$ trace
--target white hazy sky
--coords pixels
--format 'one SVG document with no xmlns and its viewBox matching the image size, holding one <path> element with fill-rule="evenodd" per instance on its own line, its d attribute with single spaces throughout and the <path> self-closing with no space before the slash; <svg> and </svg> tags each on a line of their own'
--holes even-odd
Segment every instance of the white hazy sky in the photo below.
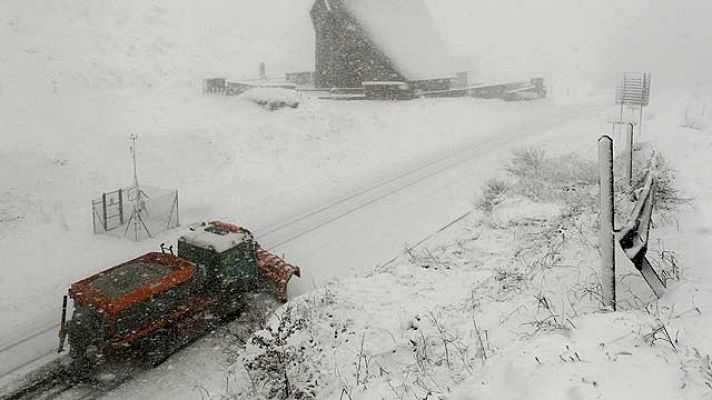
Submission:
<svg viewBox="0 0 712 400">
<path fill-rule="evenodd" d="M 666 88 L 689 87 L 712 84 L 712 0 L 706 0 L 446 0 L 427 0 L 429 8 L 451 50 L 461 56 L 477 61 L 479 73 L 486 75 L 495 70 L 513 74 L 544 73 L 553 77 L 571 80 L 586 80 L 599 87 L 613 86 L 620 71 L 631 70 L 653 72 L 656 86 Z"/>
<path fill-rule="evenodd" d="M 314 61 L 314 34 L 308 11 L 314 0 L 134 0 L 111 1 L 92 0 L 0 0 L 0 87 L 6 90 L 21 78 L 43 79 L 61 81 L 71 79 L 93 85 L 102 80 L 117 86 L 132 81 L 175 85 L 177 79 L 195 83 L 207 76 L 226 76 L 237 78 L 255 76 L 260 61 L 266 61 L 269 73 L 312 69 Z M 502 78 L 513 79 L 544 75 L 550 83 L 563 82 L 568 89 L 578 86 L 614 87 L 619 74 L 626 70 L 652 72 L 656 88 L 693 88 L 701 85 L 712 86 L 712 0 L 425 0 L 444 41 L 452 52 L 470 66 L 472 81 L 489 81 Z M 19 91 L 27 85 L 17 84 Z"/>
</svg>

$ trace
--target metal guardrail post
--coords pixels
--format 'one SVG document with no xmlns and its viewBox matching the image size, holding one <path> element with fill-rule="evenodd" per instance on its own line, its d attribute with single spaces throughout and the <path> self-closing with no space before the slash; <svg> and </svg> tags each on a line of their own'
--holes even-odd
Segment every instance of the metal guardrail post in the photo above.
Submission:
<svg viewBox="0 0 712 400">
<path fill-rule="evenodd" d="M 625 181 L 629 188 L 632 187 L 633 181 L 633 177 L 632 173 L 633 167 L 633 143 L 634 127 L 632 123 L 627 125 L 626 135 L 625 142 L 625 147 L 624 154 L 625 152 L 624 165 L 624 177 Z"/>
<path fill-rule="evenodd" d="M 600 176 L 600 206 L 599 221 L 600 225 L 599 238 L 599 247 L 601 255 L 601 277 L 603 301 L 606 306 L 611 307 L 615 312 L 616 308 L 615 261 L 614 204 L 614 199 L 613 186 L 614 182 L 613 173 L 613 140 L 608 136 L 603 135 L 598 141 L 598 145 Z"/>
<path fill-rule="evenodd" d="M 653 206 L 653 199 L 655 184 L 653 177 L 650 173 L 645 180 L 645 184 L 641 191 L 640 196 L 624 228 L 618 234 L 620 246 L 636 268 L 640 271 L 644 279 L 658 298 L 663 296 L 666 288 L 665 284 L 649 262 L 646 257 Z"/>
</svg>

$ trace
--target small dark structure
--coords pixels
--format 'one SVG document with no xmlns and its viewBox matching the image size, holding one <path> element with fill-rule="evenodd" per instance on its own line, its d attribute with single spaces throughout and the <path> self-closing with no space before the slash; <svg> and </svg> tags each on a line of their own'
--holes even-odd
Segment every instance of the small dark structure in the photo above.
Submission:
<svg viewBox="0 0 712 400">
<path fill-rule="evenodd" d="M 229 81 L 224 78 L 213 78 L 209 79 L 205 79 L 203 85 L 204 93 L 231 96 L 237 96 L 251 89 L 258 88 L 275 88 L 292 90 L 296 90 L 296 86 L 294 83 L 278 81 L 263 80 L 241 81 Z"/>
<path fill-rule="evenodd" d="M 416 89 L 429 91 L 450 89 L 457 70 L 440 37 L 423 0 L 316 0 L 310 12 L 316 35 L 316 58 L 315 87 L 320 88 L 360 88 L 363 82 L 375 81 L 386 82 L 406 82 Z"/>
<path fill-rule="evenodd" d="M 375 100 L 407 100 L 415 98 L 414 92 L 407 83 L 395 81 L 369 81 L 363 83 L 364 93 L 366 99 Z"/>
<path fill-rule="evenodd" d="M 302 72 L 292 72 L 286 73 L 286 81 L 294 84 L 301 87 L 308 86 L 314 86 L 314 79 L 315 73 L 312 71 L 304 71 Z"/>
<path fill-rule="evenodd" d="M 501 99 L 507 101 L 512 101 L 533 100 L 546 97 L 547 93 L 547 89 L 544 85 L 544 79 L 540 77 L 524 81 L 496 83 L 473 85 L 445 90 L 438 90 L 421 92 L 421 96 L 432 98 L 457 97 L 470 97 L 488 99 Z"/>
<path fill-rule="evenodd" d="M 212 78 L 210 79 L 205 79 L 203 83 L 203 89 L 204 93 L 215 94 L 223 94 L 227 86 L 226 79 L 224 78 Z"/>
</svg>

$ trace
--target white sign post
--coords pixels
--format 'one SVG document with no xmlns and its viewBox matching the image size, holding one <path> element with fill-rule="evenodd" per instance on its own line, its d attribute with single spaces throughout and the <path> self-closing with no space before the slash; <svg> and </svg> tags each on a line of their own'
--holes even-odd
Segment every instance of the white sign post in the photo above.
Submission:
<svg viewBox="0 0 712 400">
<path fill-rule="evenodd" d="M 643 107 L 648 106 L 650 97 L 651 83 L 651 73 L 627 72 L 623 74 L 616 89 L 616 104 L 621 105 L 620 118 L 620 122 L 623 123 L 623 110 L 626 105 L 639 108 L 639 133 L 642 132 Z"/>
</svg>

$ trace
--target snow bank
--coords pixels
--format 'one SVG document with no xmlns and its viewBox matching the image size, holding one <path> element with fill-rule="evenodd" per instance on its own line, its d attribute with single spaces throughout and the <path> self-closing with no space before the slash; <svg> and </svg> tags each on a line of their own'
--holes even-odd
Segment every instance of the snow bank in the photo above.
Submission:
<svg viewBox="0 0 712 400">
<path fill-rule="evenodd" d="M 555 204 L 547 204 L 537 203 L 525 198 L 507 198 L 499 204 L 493 211 L 491 216 L 492 220 L 499 224 L 507 225 L 515 221 L 527 219 L 534 220 L 543 220 L 552 219 L 562 212 L 560 207 Z"/>
<path fill-rule="evenodd" d="M 476 378 L 460 386 L 450 398 L 454 400 L 509 399 L 513 400 L 525 398 L 557 400 L 606 398 L 611 399 L 644 398 L 652 399 L 679 398 L 686 380 L 685 373 L 671 364 L 673 359 L 680 360 L 673 345 L 657 343 L 651 346 L 644 336 L 659 327 L 654 318 L 642 312 L 628 311 L 614 314 L 592 314 L 575 320 L 576 329 L 569 332 L 538 335 L 526 341 L 514 343 L 512 347 L 492 359 Z M 686 398 L 694 398 L 688 393 Z"/>
<path fill-rule="evenodd" d="M 281 394 L 288 383 L 294 392 L 318 399 L 338 398 L 342 394 L 352 399 L 430 397 L 459 400 L 539 398 L 543 399 L 600 398 L 699 398 L 708 392 L 708 341 L 696 339 L 685 330 L 686 318 L 699 321 L 699 311 L 674 306 L 685 302 L 656 301 L 638 273 L 628 263 L 619 260 L 619 313 L 602 310 L 597 287 L 596 214 L 583 200 L 551 195 L 555 202 L 520 198 L 529 188 L 517 189 L 516 183 L 489 215 L 475 213 L 416 248 L 407 248 L 394 262 L 348 279 L 342 279 L 292 302 L 272 322 L 283 327 L 285 321 L 299 321 L 300 327 L 280 344 L 280 351 L 304 361 L 284 366 L 276 362 L 256 366 L 252 361 L 263 358 L 264 348 L 249 342 L 242 359 L 232 366 L 228 374 L 235 398 L 259 398 L 267 389 L 272 397 Z M 660 262 L 660 242 L 671 234 L 660 223 L 654 228 L 650 256 L 658 269 L 670 274 L 674 266 Z M 595 200 L 595 191 L 583 190 L 596 186 L 589 178 L 569 175 L 586 197 Z M 541 186 L 549 185 L 549 176 L 540 176 Z"/>
</svg>

